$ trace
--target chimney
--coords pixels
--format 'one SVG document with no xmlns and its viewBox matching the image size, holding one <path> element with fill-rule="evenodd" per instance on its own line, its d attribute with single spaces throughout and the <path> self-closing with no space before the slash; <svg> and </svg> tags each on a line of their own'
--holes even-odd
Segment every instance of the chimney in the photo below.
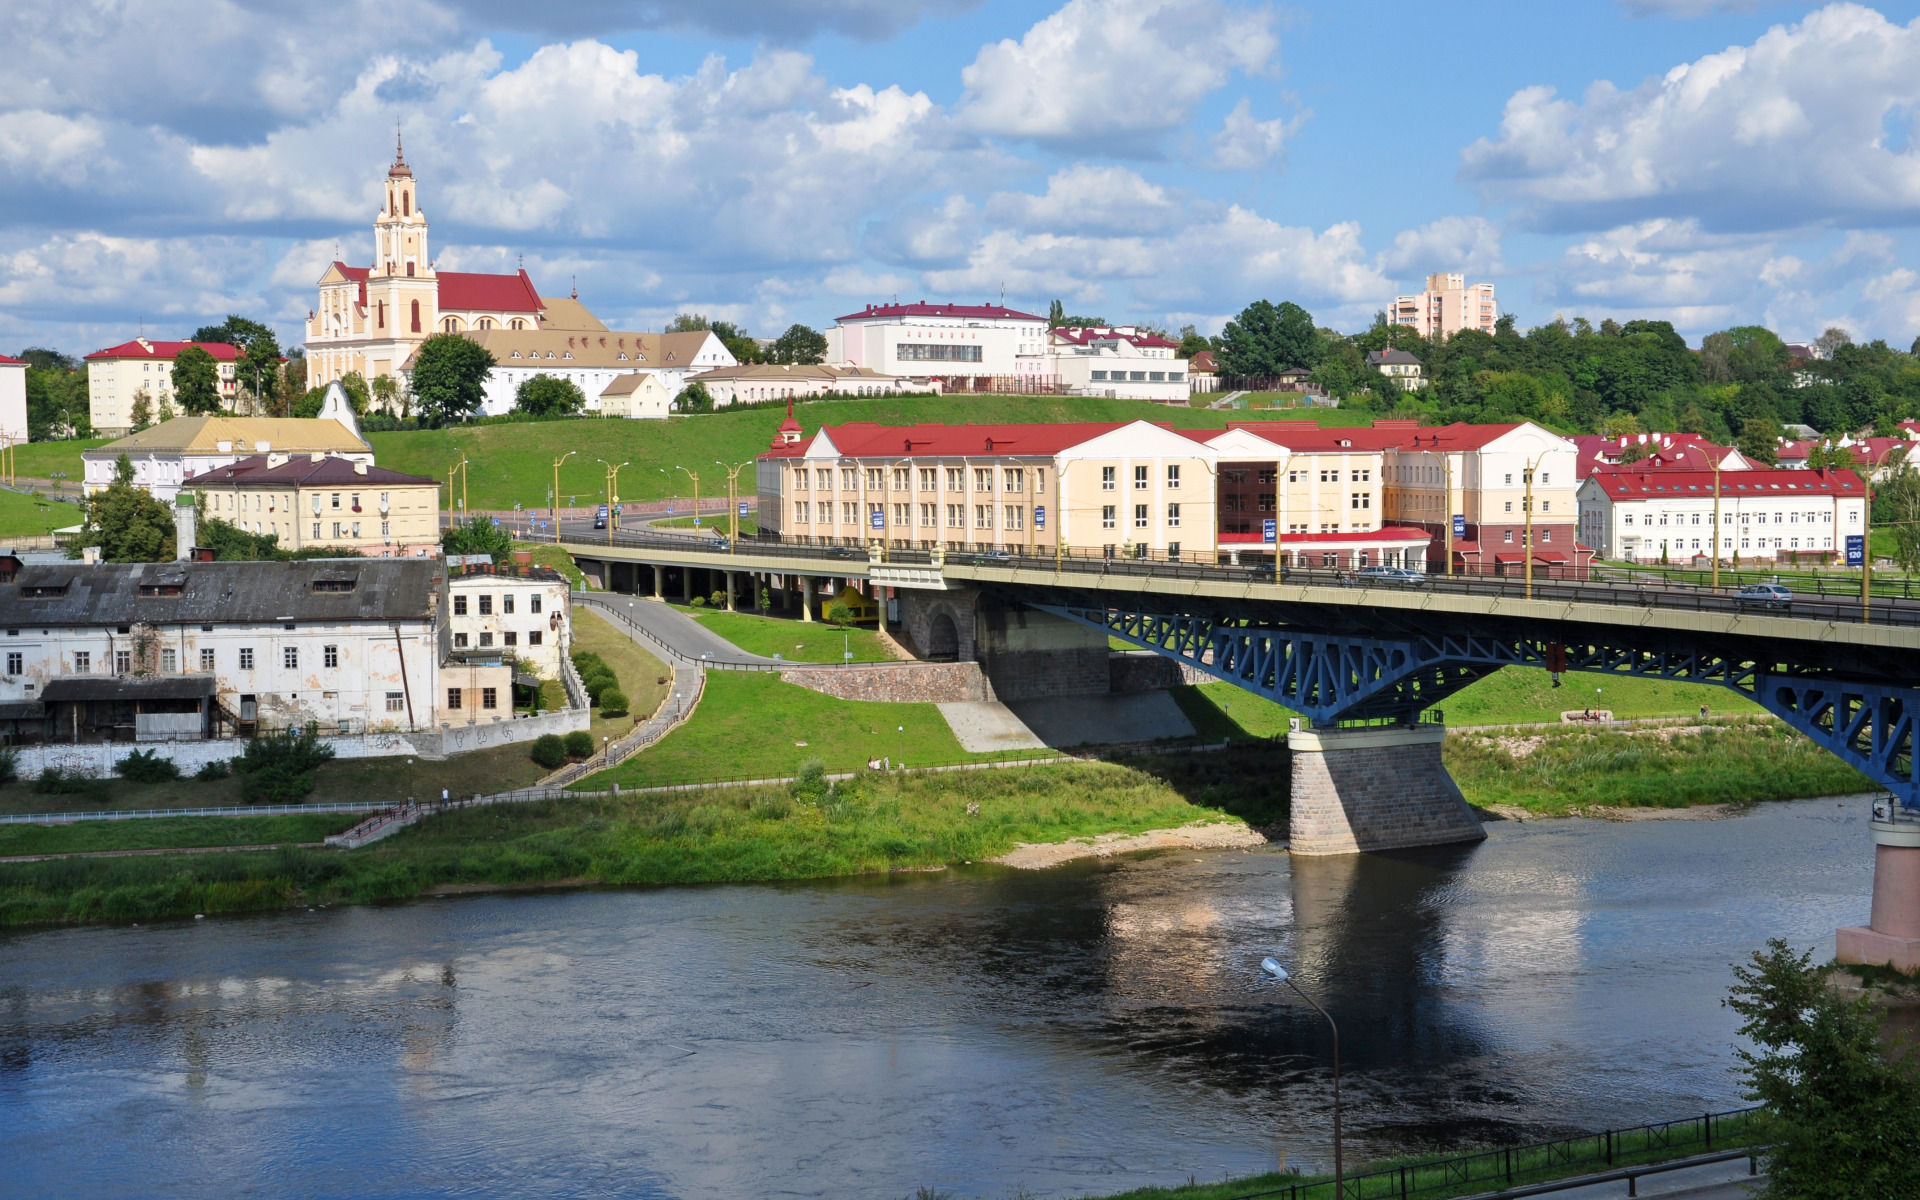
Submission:
<svg viewBox="0 0 1920 1200">
<path fill-rule="evenodd" d="M 326 456 L 321 452 L 311 452 L 309 456 L 310 463 L 315 464 L 321 463 Z"/>
<path fill-rule="evenodd" d="M 368 473 L 368 466 L 366 462 L 362 460 L 354 460 L 354 474 L 365 477 Z"/>
<path fill-rule="evenodd" d="M 98 565 L 101 560 L 101 546 L 87 546 L 82 549 L 82 562 L 88 565 Z"/>
<path fill-rule="evenodd" d="M 174 508 L 174 521 L 176 529 L 176 560 L 189 560 L 192 556 L 192 550 L 195 544 L 197 513 L 194 497 L 184 492 L 176 496 Z"/>
<path fill-rule="evenodd" d="M 269 470 L 275 469 L 284 464 L 288 461 L 288 454 L 269 452 L 266 457 L 267 466 Z"/>
</svg>

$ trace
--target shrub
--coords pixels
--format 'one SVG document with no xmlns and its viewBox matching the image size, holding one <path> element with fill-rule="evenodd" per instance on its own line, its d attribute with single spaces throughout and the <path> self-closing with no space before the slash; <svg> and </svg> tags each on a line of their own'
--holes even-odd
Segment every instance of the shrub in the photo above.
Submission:
<svg viewBox="0 0 1920 1200">
<path fill-rule="evenodd" d="M 694 596 L 690 602 L 690 606 L 696 608 L 704 608 L 706 605 L 706 598 L 701 596 Z"/>
<path fill-rule="evenodd" d="M 241 787 L 241 797 L 247 804 L 298 804 L 313 790 L 314 782 L 309 773 L 290 771 L 284 764 L 252 769 L 244 776 Z"/>
<path fill-rule="evenodd" d="M 58 767 L 46 767 L 41 773 L 34 785 L 34 791 L 45 794 L 63 794 L 100 793 L 105 791 L 105 782 L 77 772 L 67 772 Z"/>
<path fill-rule="evenodd" d="M 608 687 L 600 693 L 599 704 L 603 718 L 627 715 L 629 704 L 628 697 L 616 687 Z"/>
<path fill-rule="evenodd" d="M 194 777 L 198 780 L 211 781 L 228 778 L 232 773 L 232 765 L 229 759 L 216 759 L 203 764 Z"/>
<path fill-rule="evenodd" d="M 828 789 L 825 777 L 826 771 L 824 761 L 815 757 L 806 761 L 800 766 L 789 789 L 794 799 L 815 803 L 826 796 Z"/>
<path fill-rule="evenodd" d="M 844 626 L 853 623 L 854 615 L 850 607 L 842 601 L 836 600 L 829 603 L 823 614 L 824 619 L 831 624 Z"/>
<path fill-rule="evenodd" d="M 600 705 L 602 695 L 609 690 L 618 691 L 618 681 L 610 671 L 602 669 L 591 675 L 583 677 L 582 682 L 594 706 Z"/>
<path fill-rule="evenodd" d="M 233 767 L 244 776 L 241 791 L 243 800 L 251 804 L 296 804 L 313 789 L 312 770 L 335 757 L 333 748 L 319 740 L 317 726 L 311 724 L 297 732 L 293 730 L 257 738 L 249 743 L 244 754 L 233 760 Z"/>
<path fill-rule="evenodd" d="M 565 752 L 570 758 L 583 759 L 591 757 L 595 751 L 593 736 L 588 731 L 573 731 L 566 735 L 564 741 Z"/>
<path fill-rule="evenodd" d="M 578 674 L 584 677 L 593 672 L 594 668 L 607 669 L 606 665 L 603 659 L 595 653 L 588 651 L 577 651 L 570 657 Z"/>
<path fill-rule="evenodd" d="M 719 609 L 724 609 L 727 605 L 727 593 L 722 590 L 715 590 L 709 599 L 709 604 L 713 607 Z"/>
<path fill-rule="evenodd" d="M 171 759 L 160 757 L 156 751 L 140 751 L 136 750 L 117 763 L 114 768 L 116 773 L 133 782 L 147 784 L 161 783 L 176 780 L 181 776 L 178 767 Z"/>
<path fill-rule="evenodd" d="M 557 734 L 545 734 L 536 739 L 531 748 L 529 757 L 538 765 L 550 770 L 557 768 L 567 761 L 568 754 L 565 740 Z"/>
<path fill-rule="evenodd" d="M 18 748 L 11 745 L 0 745 L 0 783 L 8 783 L 15 782 L 18 777 Z"/>
</svg>

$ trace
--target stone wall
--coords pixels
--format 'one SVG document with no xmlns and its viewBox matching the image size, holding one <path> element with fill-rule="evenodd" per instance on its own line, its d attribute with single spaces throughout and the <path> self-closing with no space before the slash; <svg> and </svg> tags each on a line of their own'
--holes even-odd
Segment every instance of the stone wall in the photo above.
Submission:
<svg viewBox="0 0 1920 1200">
<path fill-rule="evenodd" d="M 1148 651 L 1115 652 L 1109 654 L 1109 691 L 1116 694 L 1142 692 L 1217 681 L 1213 677 L 1185 663 Z"/>
<path fill-rule="evenodd" d="M 979 664 L 971 662 L 919 663 L 863 667 L 790 668 L 780 673 L 784 681 L 842 699 L 902 703 L 941 703 L 991 700 L 995 697 Z"/>
<path fill-rule="evenodd" d="M 976 617 L 977 656 L 998 700 L 1005 702 L 1050 696 L 1107 693 L 1109 685 L 1108 642 L 1106 633 L 1040 611 L 982 606 Z"/>
<path fill-rule="evenodd" d="M 955 640 L 952 652 L 954 661 L 967 662 L 976 660 L 975 609 L 979 592 L 971 588 L 957 588 L 941 591 L 902 588 L 897 593 L 899 600 L 899 624 L 895 635 L 916 657 L 927 659 L 935 649 L 935 625 L 942 619 L 951 622 Z"/>
<path fill-rule="evenodd" d="M 1292 764 L 1290 851 L 1307 855 L 1345 854 L 1482 840 L 1486 836 L 1463 796 L 1446 771 L 1440 757 L 1445 728 L 1437 725 L 1343 729 L 1298 730 L 1289 735 Z"/>
</svg>

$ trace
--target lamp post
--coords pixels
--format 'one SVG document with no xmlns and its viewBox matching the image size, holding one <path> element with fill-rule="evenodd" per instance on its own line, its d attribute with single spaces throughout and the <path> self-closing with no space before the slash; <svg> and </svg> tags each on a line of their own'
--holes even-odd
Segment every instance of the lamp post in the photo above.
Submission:
<svg viewBox="0 0 1920 1200">
<path fill-rule="evenodd" d="M 1343 1154 L 1341 1128 L 1341 1105 L 1338 1036 L 1337 1024 L 1326 1010 L 1295 983 L 1289 972 L 1273 957 L 1262 959 L 1261 969 L 1270 977 L 1293 988 L 1296 993 L 1327 1020 L 1333 1037 L 1333 1084 L 1334 1106 L 1333 1126 L 1336 1187 L 1335 1198 L 1344 1197 Z"/>
<path fill-rule="evenodd" d="M 1450 453 L 1441 452 L 1445 484 L 1445 508 L 1442 515 L 1446 539 L 1446 573 L 1449 578 L 1453 575 L 1454 525 L 1452 506 L 1453 492 L 1453 485 Z"/>
<path fill-rule="evenodd" d="M 1712 557 L 1711 574 L 1711 585 L 1713 590 L 1717 592 L 1719 585 L 1720 543 L 1721 539 L 1721 468 L 1720 458 L 1716 455 L 1712 458 L 1714 475 L 1713 492 L 1713 537 L 1710 544 Z"/>
<path fill-rule="evenodd" d="M 1863 526 L 1862 589 L 1861 598 L 1862 624 L 1870 623 L 1871 539 L 1873 488 L 1874 475 L 1883 463 L 1887 455 L 1902 447 L 1890 446 L 1872 461 L 1865 473 L 1864 483 L 1866 507 Z"/>
<path fill-rule="evenodd" d="M 676 469 L 686 473 L 692 482 L 693 493 L 692 502 L 692 509 L 695 528 L 699 528 L 700 517 L 699 512 L 699 481 L 698 474 L 682 466 L 676 466 Z"/>
<path fill-rule="evenodd" d="M 738 533 L 738 516 L 737 477 L 739 472 L 752 464 L 747 461 L 730 466 L 716 460 L 715 465 L 727 472 L 728 482 L 728 511 L 730 522 L 730 534 L 729 553 L 737 553 Z"/>
<path fill-rule="evenodd" d="M 564 461 L 578 452 L 573 450 L 553 460 L 554 481 L 553 492 L 551 498 L 551 514 L 553 518 L 554 530 L 554 541 L 557 545 L 561 539 L 558 511 L 559 485 L 559 474 L 560 468 Z"/>
<path fill-rule="evenodd" d="M 597 459 L 606 469 L 605 493 L 607 497 L 608 516 L 606 525 L 608 545 L 612 545 L 616 522 L 614 509 L 618 502 L 617 485 L 618 471 L 631 463 L 626 462 L 616 465 Z"/>
<path fill-rule="evenodd" d="M 1539 463 L 1549 452 L 1544 450 L 1528 464 L 1523 474 L 1524 492 L 1523 498 L 1524 522 L 1523 565 L 1525 598 L 1532 599 L 1534 549 L 1532 541 L 1532 506 L 1534 474 Z"/>
<path fill-rule="evenodd" d="M 463 515 L 470 512 L 468 497 L 469 462 L 462 451 L 461 461 L 458 465 L 461 481 L 461 510 Z"/>
</svg>

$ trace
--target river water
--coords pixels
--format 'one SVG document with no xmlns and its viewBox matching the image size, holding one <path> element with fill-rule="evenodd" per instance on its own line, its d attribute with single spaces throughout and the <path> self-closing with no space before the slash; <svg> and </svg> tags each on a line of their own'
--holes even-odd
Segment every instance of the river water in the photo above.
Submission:
<svg viewBox="0 0 1920 1200">
<path fill-rule="evenodd" d="M 1480 847 L 1334 860 L 1291 860 L 1282 852 L 1180 853 L 1026 873 L 987 868 L 819 884 L 480 896 L 125 928 L 90 928 L 0 935 L 0 1196 L 900 1197 L 925 1184 L 967 1196 L 1063 1196 L 1259 1171 L 1279 1159 L 1313 1169 L 1330 1163 L 1329 1036 L 1317 1015 L 1257 973 L 1260 956 L 1277 952 L 1341 1024 L 1349 1162 L 1391 1152 L 1520 1139 L 1737 1106 L 1728 966 L 1774 935 L 1829 956 L 1835 926 L 1865 922 L 1872 873 L 1865 801 L 1776 803 L 1727 821 L 1497 823 Z"/>
</svg>

